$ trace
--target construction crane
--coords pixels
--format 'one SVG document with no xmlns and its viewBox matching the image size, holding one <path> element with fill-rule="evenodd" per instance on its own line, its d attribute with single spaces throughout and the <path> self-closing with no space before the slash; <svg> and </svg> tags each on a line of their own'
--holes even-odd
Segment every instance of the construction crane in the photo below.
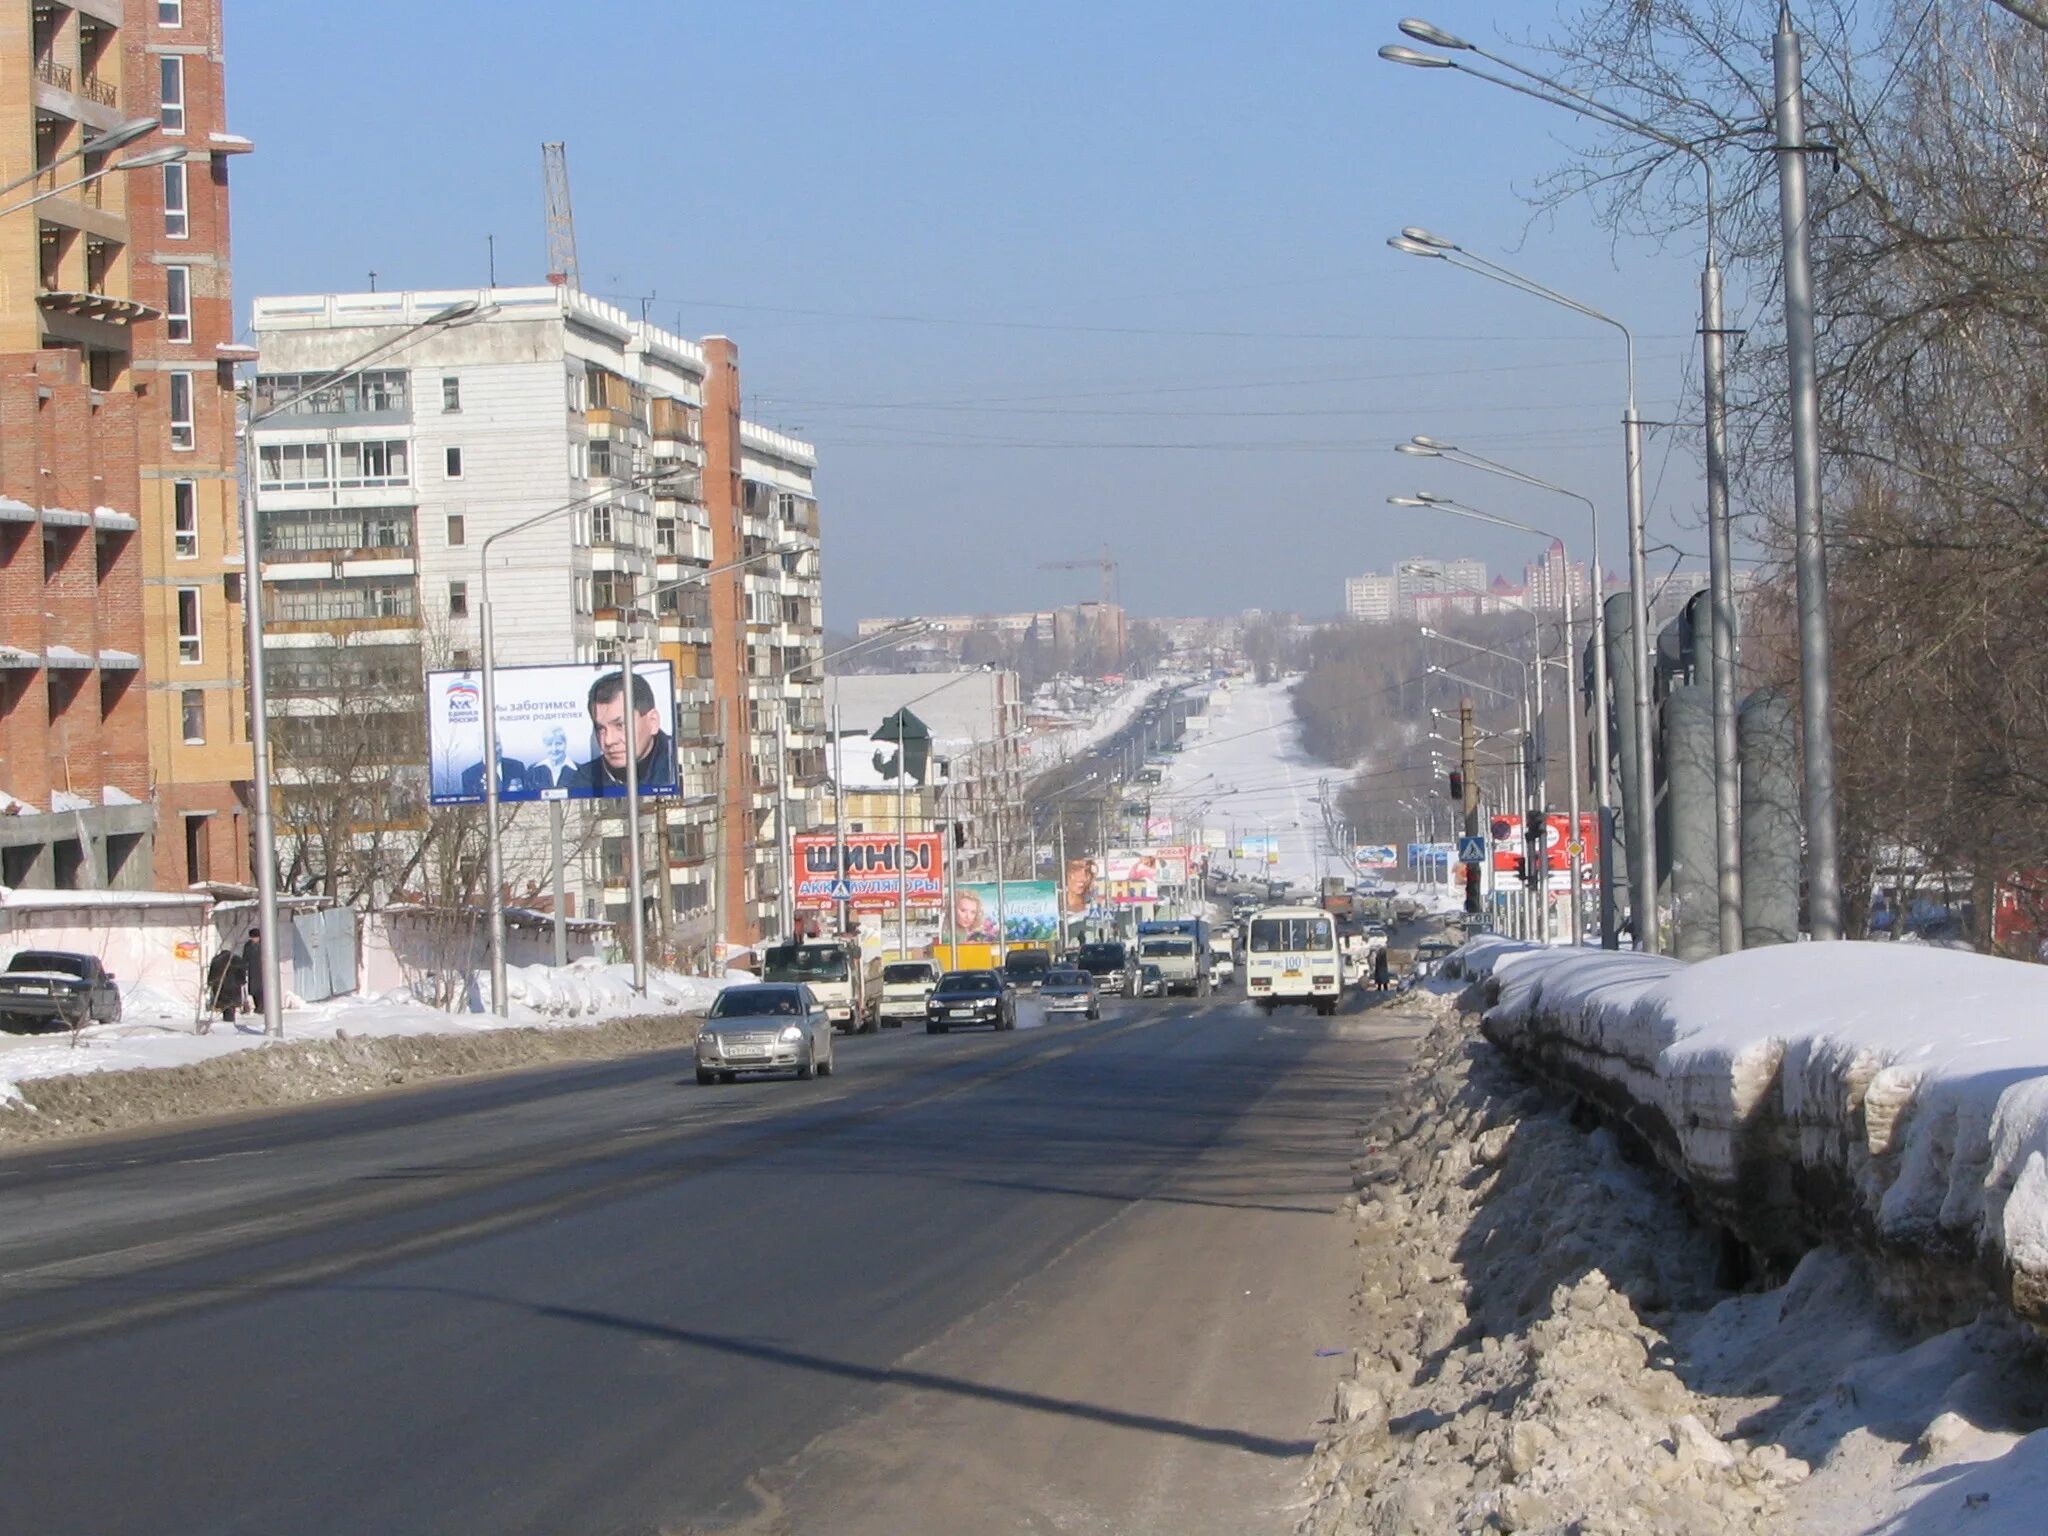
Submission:
<svg viewBox="0 0 2048 1536">
<path fill-rule="evenodd" d="M 1101 555 L 1096 558 L 1059 561 L 1041 563 L 1038 569 L 1052 571 L 1098 569 L 1101 574 L 1101 602 L 1107 607 L 1115 607 L 1117 602 L 1116 572 L 1117 564 L 1108 546 L 1104 546 Z"/>
<path fill-rule="evenodd" d="M 548 266 L 547 279 L 550 284 L 580 290 L 580 280 L 575 231 L 564 142 L 543 142 L 542 147 Z"/>
<path fill-rule="evenodd" d="M 1044 562 L 1038 567 L 1042 570 L 1059 571 L 1098 569 L 1101 576 L 1101 608 L 1096 618 L 1097 634 L 1103 635 L 1106 627 L 1116 665 L 1121 668 L 1124 657 L 1124 638 L 1122 620 L 1118 602 L 1117 562 L 1106 544 L 1098 558 Z"/>
</svg>

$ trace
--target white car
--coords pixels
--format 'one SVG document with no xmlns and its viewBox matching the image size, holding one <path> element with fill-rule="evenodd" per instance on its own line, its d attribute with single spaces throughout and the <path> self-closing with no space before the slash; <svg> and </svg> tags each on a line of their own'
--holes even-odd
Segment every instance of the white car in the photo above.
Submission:
<svg viewBox="0 0 2048 1536">
<path fill-rule="evenodd" d="M 785 983 L 729 985 L 714 1002 L 701 1027 L 696 1044 L 696 1080 L 700 1085 L 734 1082 L 740 1072 L 790 1072 L 802 1080 L 831 1075 L 834 1069 L 833 1028 L 827 1013 L 807 985 Z"/>
<path fill-rule="evenodd" d="M 940 980 L 938 968 L 929 961 L 896 961 L 883 965 L 878 995 L 873 1006 L 875 1019 L 882 1027 L 901 1027 L 907 1022 L 924 1022 L 928 999 Z"/>
</svg>

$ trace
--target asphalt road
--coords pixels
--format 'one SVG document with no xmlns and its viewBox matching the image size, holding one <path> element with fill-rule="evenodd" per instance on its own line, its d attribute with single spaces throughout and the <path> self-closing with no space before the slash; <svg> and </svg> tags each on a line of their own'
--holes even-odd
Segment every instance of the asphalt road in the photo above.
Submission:
<svg viewBox="0 0 2048 1536">
<path fill-rule="evenodd" d="M 0 1529 L 62 1533 L 793 1532 L 1281 1531 L 1338 1371 L 1348 1293 L 1348 1132 L 1404 1065 L 1406 1025 L 1391 1009 L 1263 1019 L 1237 1001 L 1111 1004 L 1100 1023 L 1063 1022 L 1002 1034 L 842 1038 L 835 1079 L 697 1088 L 682 1052 L 449 1085 L 0 1160 Z"/>
</svg>

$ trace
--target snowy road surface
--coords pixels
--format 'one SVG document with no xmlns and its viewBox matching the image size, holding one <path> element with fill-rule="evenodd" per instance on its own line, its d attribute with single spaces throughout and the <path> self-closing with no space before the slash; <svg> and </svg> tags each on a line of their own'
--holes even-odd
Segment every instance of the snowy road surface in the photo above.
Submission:
<svg viewBox="0 0 2048 1536">
<path fill-rule="evenodd" d="M 1208 732 L 1186 736 L 1186 749 L 1174 759 L 1155 802 L 1164 802 L 1176 819 L 1176 832 L 1220 827 L 1237 840 L 1251 835 L 1276 838 L 1278 858 L 1268 869 L 1268 877 L 1305 887 L 1326 873 L 1349 875 L 1348 868 L 1331 859 L 1318 802 L 1318 780 L 1328 779 L 1333 797 L 1349 771 L 1311 760 L 1301 748 L 1287 682 L 1239 686 L 1212 694 Z M 1248 877 L 1259 873 L 1256 861 L 1237 860 L 1234 867 Z"/>
<path fill-rule="evenodd" d="M 696 1088 L 684 1053 L 516 1074 L 0 1160 L 0 1414 L 17 1427 L 0 1445 L 5 1528 L 53 1533 L 523 1532 L 692 1530 L 1282 1532 L 1335 1380 L 1349 1284 L 1347 1131 L 1403 1066 L 1406 1039 L 1370 1014 L 1261 1020 L 1235 1002 L 1111 1003 L 1101 1023 L 1060 1022 L 1020 1033 L 844 1038 L 835 1079 Z"/>
</svg>

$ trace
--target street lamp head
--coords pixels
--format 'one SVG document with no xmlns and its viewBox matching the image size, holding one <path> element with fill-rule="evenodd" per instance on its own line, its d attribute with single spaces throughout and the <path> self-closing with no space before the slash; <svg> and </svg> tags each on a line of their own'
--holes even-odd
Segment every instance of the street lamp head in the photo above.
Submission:
<svg viewBox="0 0 2048 1536">
<path fill-rule="evenodd" d="M 81 147 L 81 153 L 87 155 L 106 153 L 142 138 L 159 126 L 159 118 L 145 117 L 129 120 L 85 140 Z"/>
<path fill-rule="evenodd" d="M 189 151 L 183 146 L 166 146 L 115 162 L 109 169 L 124 171 L 146 169 L 183 161 Z"/>
<path fill-rule="evenodd" d="M 1386 498 L 1388 504 L 1399 507 L 1414 508 L 1425 507 L 1429 504 L 1424 500 L 1417 497 L 1391 495 Z"/>
<path fill-rule="evenodd" d="M 1410 48 L 1403 45 L 1390 44 L 1380 47 L 1378 54 L 1383 60 L 1412 67 L 1437 69 L 1455 67 L 1451 60 Z"/>
<path fill-rule="evenodd" d="M 1411 239 L 1403 234 L 1387 238 L 1387 245 L 1398 252 L 1415 256 L 1434 259 L 1443 259 L 1445 255 L 1442 251 Z"/>
<path fill-rule="evenodd" d="M 1460 452 L 1456 444 L 1417 433 L 1409 440 L 1415 445 L 1439 454 Z"/>
<path fill-rule="evenodd" d="M 1437 493 L 1423 491 L 1417 493 L 1417 498 L 1422 504 L 1432 506 L 1442 506 L 1455 505 L 1454 499 Z"/>
<path fill-rule="evenodd" d="M 1475 45 L 1420 18 L 1405 18 L 1398 23 L 1398 30 L 1406 36 L 1434 47 L 1457 51 L 1470 51 Z"/>
<path fill-rule="evenodd" d="M 1425 228 L 1414 226 L 1406 226 L 1401 231 L 1402 237 L 1439 252 L 1456 252 L 1462 249 L 1454 242 Z"/>
<path fill-rule="evenodd" d="M 1437 449 L 1415 441 L 1409 441 L 1395 445 L 1394 452 L 1411 456 L 1434 457 L 1441 456 Z"/>
</svg>

